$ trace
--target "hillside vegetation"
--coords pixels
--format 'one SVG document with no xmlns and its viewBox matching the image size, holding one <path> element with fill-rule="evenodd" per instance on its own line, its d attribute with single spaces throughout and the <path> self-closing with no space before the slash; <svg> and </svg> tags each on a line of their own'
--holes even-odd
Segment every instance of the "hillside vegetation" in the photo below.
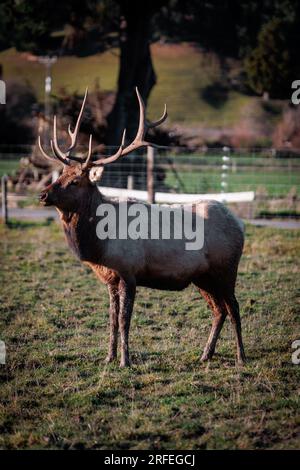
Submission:
<svg viewBox="0 0 300 470">
<path fill-rule="evenodd" d="M 163 108 L 164 103 L 168 102 L 169 116 L 169 122 L 178 123 L 185 125 L 201 125 L 209 127 L 231 127 L 239 124 L 246 119 L 253 118 L 256 123 L 276 120 L 280 112 L 272 106 L 264 107 L 259 98 L 249 96 L 233 89 L 231 84 L 236 82 L 239 71 L 238 63 L 226 63 L 226 74 L 216 55 L 212 53 L 205 53 L 191 44 L 171 45 L 153 44 L 152 51 L 154 64 L 158 79 L 150 98 L 149 107 L 149 116 L 156 116 Z M 92 88 L 98 79 L 103 90 L 115 90 L 117 81 L 119 57 L 119 50 L 114 49 L 87 57 L 61 57 L 53 67 L 53 94 L 59 94 L 63 87 L 69 92 L 75 92 L 83 93 L 86 86 Z M 3 66 L 5 80 L 15 79 L 24 81 L 34 89 L 39 100 L 43 102 L 44 94 L 44 82 L 45 70 L 43 66 L 33 60 L 31 55 L 18 53 L 13 48 L 0 53 L 0 62 Z M 281 109 L 282 103 L 277 106 Z"/>
</svg>

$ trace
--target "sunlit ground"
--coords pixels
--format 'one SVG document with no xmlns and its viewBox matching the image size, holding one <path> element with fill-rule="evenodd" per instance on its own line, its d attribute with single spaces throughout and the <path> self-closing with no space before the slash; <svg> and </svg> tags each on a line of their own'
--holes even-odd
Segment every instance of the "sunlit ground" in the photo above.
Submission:
<svg viewBox="0 0 300 470">
<path fill-rule="evenodd" d="M 108 341 L 108 297 L 105 288 L 69 252 L 60 229 L 55 223 L 40 226 L 28 223 L 0 229 L 1 243 L 1 329 L 0 338 L 6 342 L 8 364 L 0 366 L 0 447 L 9 448 L 199 449 L 299 448 L 299 367 L 291 363 L 292 341 L 299 338 L 299 263 L 300 245 L 299 232 L 247 227 L 247 241 L 239 272 L 237 295 L 241 305 L 244 339 L 248 362 L 244 368 L 235 366 L 235 347 L 230 322 L 226 321 L 214 360 L 208 365 L 201 364 L 199 358 L 210 329 L 211 315 L 195 288 L 178 293 L 156 291 L 139 288 L 131 329 L 132 369 L 120 370 L 117 365 L 104 365 Z"/>
</svg>

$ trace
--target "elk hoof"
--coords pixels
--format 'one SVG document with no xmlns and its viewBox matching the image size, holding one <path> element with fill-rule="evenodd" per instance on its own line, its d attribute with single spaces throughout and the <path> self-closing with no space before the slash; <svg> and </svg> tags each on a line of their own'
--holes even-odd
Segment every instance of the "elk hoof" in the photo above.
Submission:
<svg viewBox="0 0 300 470">
<path fill-rule="evenodd" d="M 212 354 L 204 353 L 203 353 L 200 360 L 201 362 L 205 362 L 209 361 L 212 357 Z"/>
<path fill-rule="evenodd" d="M 121 360 L 120 364 L 120 368 L 123 368 L 130 367 L 131 364 L 130 363 L 129 359 L 125 360 Z"/>
<path fill-rule="evenodd" d="M 242 366 L 247 362 L 245 353 L 243 349 L 239 351 L 238 350 L 237 359 L 237 364 L 241 366 Z"/>
<path fill-rule="evenodd" d="M 110 355 L 108 355 L 105 359 L 104 363 L 105 362 L 107 364 L 112 363 L 116 358 L 116 356 Z"/>
<path fill-rule="evenodd" d="M 241 358 L 238 358 L 237 361 L 237 365 L 239 366 L 243 366 L 245 365 L 247 361 L 245 357 Z"/>
</svg>

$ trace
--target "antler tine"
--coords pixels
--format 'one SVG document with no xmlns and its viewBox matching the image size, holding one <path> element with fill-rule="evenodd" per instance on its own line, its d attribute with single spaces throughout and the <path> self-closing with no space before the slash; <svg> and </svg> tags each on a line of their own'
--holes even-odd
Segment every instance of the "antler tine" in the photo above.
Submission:
<svg viewBox="0 0 300 470">
<path fill-rule="evenodd" d="M 82 104 L 77 120 L 74 131 L 72 133 L 70 123 L 68 127 L 68 132 L 71 139 L 71 144 L 68 149 L 67 152 L 69 153 L 76 145 L 78 132 L 80 125 L 87 97 L 88 91 L 88 87 L 86 87 L 84 98 Z"/>
<path fill-rule="evenodd" d="M 65 165 L 69 166 L 70 164 L 70 160 L 61 156 L 57 151 L 56 147 L 55 149 L 55 144 L 53 140 L 51 138 L 50 143 L 50 145 L 53 153 L 58 160 L 59 160 Z"/>
<path fill-rule="evenodd" d="M 137 87 L 136 88 L 136 93 L 138 98 L 140 110 L 140 113 L 139 126 L 137 134 L 135 140 L 143 140 L 146 133 L 149 128 L 154 128 L 163 123 L 166 119 L 168 115 L 167 112 L 167 107 L 166 103 L 164 106 L 164 110 L 163 114 L 157 121 L 151 122 L 146 119 L 145 118 L 145 105 Z"/>
<path fill-rule="evenodd" d="M 142 141 L 146 132 L 145 125 L 147 125 L 147 120 L 145 123 L 145 105 L 137 87 L 135 88 L 139 104 L 140 115 L 139 116 L 139 125 L 138 129 L 134 142 L 137 141 Z"/>
<path fill-rule="evenodd" d="M 65 160 L 69 159 L 73 160 L 77 162 L 82 162 L 82 159 L 70 155 L 71 150 L 73 150 L 76 145 L 78 133 L 82 117 L 85 104 L 87 98 L 88 88 L 86 88 L 85 94 L 77 120 L 75 127 L 74 132 L 71 131 L 70 123 L 68 127 L 68 132 L 70 136 L 71 140 L 71 144 L 68 148 L 66 152 L 62 152 L 58 145 L 57 136 L 57 129 L 56 116 L 54 116 L 53 133 L 53 145 L 55 150 L 55 154 L 60 156 L 60 158 Z"/>
<path fill-rule="evenodd" d="M 113 156 L 99 159 L 94 162 L 93 161 L 93 165 L 104 165 L 115 161 L 122 156 L 126 155 L 139 148 L 145 146 L 151 146 L 156 147 L 156 145 L 148 142 L 144 140 L 145 135 L 148 129 L 156 127 L 165 121 L 167 117 L 167 107 L 165 104 L 164 112 L 162 116 L 156 121 L 152 122 L 145 120 L 145 105 L 137 87 L 136 88 L 136 92 L 139 104 L 140 113 L 139 120 L 139 124 L 136 136 L 132 142 L 124 149 L 125 135 L 125 131 L 124 131 L 121 145 L 117 153 Z"/>
<path fill-rule="evenodd" d="M 60 149 L 58 145 L 57 134 L 57 120 L 56 115 L 54 115 L 53 126 L 53 140 L 50 141 L 50 143 L 54 157 L 58 158 L 64 165 L 70 165 L 72 160 L 84 164 L 85 160 L 89 163 L 91 156 L 92 151 L 91 146 L 92 140 L 92 136 L 90 136 L 88 154 L 86 159 L 84 159 L 70 155 L 71 150 L 76 146 L 78 133 L 88 92 L 88 88 L 86 88 L 84 97 L 78 117 L 76 123 L 75 128 L 73 132 L 71 130 L 71 125 L 68 126 L 68 133 L 71 139 L 71 144 L 68 148 L 66 152 L 64 152 Z M 38 144 L 41 152 L 44 157 L 53 161 L 53 158 L 46 154 L 41 144 L 41 140 L 40 135 L 38 139 Z"/>
<path fill-rule="evenodd" d="M 89 140 L 89 144 L 88 153 L 85 161 L 82 167 L 84 169 L 88 167 L 89 165 L 92 153 L 92 134 L 90 134 Z"/>
<path fill-rule="evenodd" d="M 164 107 L 164 111 L 163 114 L 157 121 L 151 122 L 147 120 L 146 119 L 147 127 L 150 128 L 154 128 L 158 126 L 164 122 L 167 119 L 168 115 L 167 110 L 167 106 L 165 103 Z"/>
<path fill-rule="evenodd" d="M 53 140 L 50 142 L 52 150 L 54 154 L 58 159 L 64 163 L 64 164 L 69 165 L 70 162 L 69 162 L 67 153 L 63 153 L 58 146 L 57 139 L 57 124 L 56 115 L 54 115 L 53 124 Z"/>
<path fill-rule="evenodd" d="M 41 144 L 41 138 L 39 134 L 38 139 L 38 145 L 41 152 L 44 157 L 49 160 L 53 162 L 52 163 L 55 161 L 54 158 L 47 154 L 44 150 Z"/>
<path fill-rule="evenodd" d="M 126 155 L 139 148 L 144 146 L 148 146 L 157 147 L 155 144 L 145 141 L 144 138 L 148 128 L 153 128 L 159 125 L 166 120 L 167 116 L 168 117 L 166 103 L 165 105 L 164 112 L 162 116 L 157 121 L 151 122 L 145 119 L 145 105 L 137 87 L 136 88 L 136 92 L 139 103 L 140 113 L 138 130 L 135 138 L 132 143 L 127 146 L 122 152 L 122 156 Z"/>
<path fill-rule="evenodd" d="M 93 166 L 99 166 L 104 165 L 108 163 L 111 163 L 117 160 L 122 154 L 124 148 L 126 135 L 126 128 L 123 132 L 121 144 L 117 152 L 113 155 L 108 157 L 104 157 L 97 160 L 93 162 L 92 163 Z"/>
</svg>

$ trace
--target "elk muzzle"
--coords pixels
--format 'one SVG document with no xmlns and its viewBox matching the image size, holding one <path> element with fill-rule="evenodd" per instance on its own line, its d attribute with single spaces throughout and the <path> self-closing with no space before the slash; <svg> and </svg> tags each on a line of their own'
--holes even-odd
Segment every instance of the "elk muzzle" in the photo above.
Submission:
<svg viewBox="0 0 300 470">
<path fill-rule="evenodd" d="M 39 196 L 39 200 L 42 205 L 47 206 L 54 204 L 53 203 L 49 194 L 49 191 L 42 191 Z"/>
</svg>

